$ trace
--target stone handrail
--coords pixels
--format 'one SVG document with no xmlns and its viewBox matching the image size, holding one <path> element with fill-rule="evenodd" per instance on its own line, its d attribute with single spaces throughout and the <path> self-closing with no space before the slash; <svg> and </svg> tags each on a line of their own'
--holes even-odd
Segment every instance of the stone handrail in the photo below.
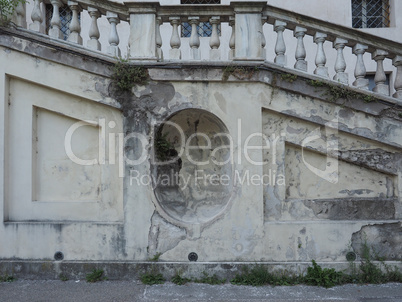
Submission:
<svg viewBox="0 0 402 302">
<path fill-rule="evenodd" d="M 368 91 L 368 81 L 366 77 L 366 64 L 364 54 L 369 52 L 376 63 L 375 86 L 372 92 L 386 95 L 390 94 L 383 65 L 384 60 L 391 60 L 396 69 L 393 86 L 395 98 L 402 99 L 402 45 L 398 43 L 346 27 L 330 23 L 268 5 L 264 2 L 233 2 L 229 5 L 182 5 L 162 6 L 157 2 L 138 2 L 130 1 L 119 3 L 107 1 L 83 0 L 72 1 L 50 0 L 53 7 L 53 14 L 48 35 L 54 39 L 62 39 L 59 9 L 61 5 L 66 4 L 71 8 L 73 15 L 69 26 L 70 32 L 67 40 L 72 44 L 83 44 L 78 14 L 85 9 L 91 18 L 91 24 L 87 31 L 90 38 L 85 46 L 91 50 L 104 52 L 113 57 L 119 57 L 121 53 L 119 46 L 120 40 L 116 25 L 122 21 L 128 21 L 130 25 L 129 48 L 128 58 L 132 61 L 182 61 L 181 47 L 183 40 L 179 33 L 180 22 L 188 22 L 192 28 L 191 37 L 186 40 L 190 47 L 190 60 L 201 61 L 200 48 L 200 39 L 196 30 L 199 22 L 210 22 L 213 31 L 209 40 L 210 51 L 209 61 L 245 61 L 262 62 L 267 61 L 266 39 L 263 29 L 270 24 L 276 33 L 276 41 L 267 41 L 274 44 L 275 57 L 273 63 L 283 67 L 287 61 L 285 31 L 292 31 L 296 44 L 294 69 L 307 73 L 306 49 L 304 39 L 306 35 L 312 36 L 316 47 L 314 75 L 329 79 L 324 42 L 331 41 L 337 53 L 336 61 L 333 67 L 336 73 L 332 80 L 349 85 L 349 75 L 345 72 L 347 65 L 343 54 L 345 47 L 350 47 L 356 58 L 353 86 Z M 31 31 L 41 32 L 42 15 L 40 3 L 44 0 L 32 0 L 34 5 L 31 14 L 32 23 L 28 26 Z M 221 38 L 218 33 L 218 26 L 222 23 L 226 23 L 231 27 L 228 56 L 222 56 Z M 106 16 L 110 24 L 108 35 L 109 45 L 103 50 L 99 40 L 100 34 L 97 20 L 102 16 Z M 25 6 L 21 4 L 16 9 L 15 19 L 18 26 L 26 28 Z M 171 37 L 161 36 L 160 30 L 161 26 L 171 26 Z M 168 42 L 170 46 L 168 60 L 163 56 L 162 45 Z"/>
</svg>

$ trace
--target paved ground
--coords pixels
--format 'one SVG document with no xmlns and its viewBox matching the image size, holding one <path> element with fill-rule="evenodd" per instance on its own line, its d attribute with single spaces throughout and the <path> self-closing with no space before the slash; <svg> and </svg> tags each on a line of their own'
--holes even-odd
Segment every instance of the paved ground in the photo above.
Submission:
<svg viewBox="0 0 402 302">
<path fill-rule="evenodd" d="M 328 289 L 308 286 L 274 287 L 267 286 L 261 287 L 236 286 L 231 284 L 219 285 L 209 285 L 192 283 L 181 286 L 170 283 L 160 285 L 146 286 L 137 281 L 107 281 L 91 284 L 84 281 L 68 281 L 18 280 L 11 283 L 0 283 L 0 302 L 34 302 L 55 301 L 59 302 L 76 301 L 116 302 L 129 301 L 255 301 L 289 302 L 294 301 L 357 302 L 402 302 L 402 284 L 392 283 L 381 285 L 346 285 Z"/>
</svg>

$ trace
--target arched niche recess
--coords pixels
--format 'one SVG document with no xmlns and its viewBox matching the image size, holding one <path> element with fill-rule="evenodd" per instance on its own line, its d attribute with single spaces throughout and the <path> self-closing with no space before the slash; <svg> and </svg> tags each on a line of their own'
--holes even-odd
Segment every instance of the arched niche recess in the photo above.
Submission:
<svg viewBox="0 0 402 302">
<path fill-rule="evenodd" d="M 172 115 L 155 129 L 154 150 L 154 161 L 152 165 L 152 176 L 157 204 L 157 208 L 161 215 L 169 218 L 171 222 L 184 226 L 205 224 L 212 221 L 223 213 L 229 204 L 233 188 L 233 142 L 226 127 L 222 121 L 212 113 L 199 109 L 184 109 Z"/>
</svg>

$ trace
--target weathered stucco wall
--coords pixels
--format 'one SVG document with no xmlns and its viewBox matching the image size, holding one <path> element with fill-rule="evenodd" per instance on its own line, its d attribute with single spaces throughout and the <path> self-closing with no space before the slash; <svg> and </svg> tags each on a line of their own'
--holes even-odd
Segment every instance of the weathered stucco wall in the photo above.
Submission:
<svg viewBox="0 0 402 302">
<path fill-rule="evenodd" d="M 282 69 L 267 65 L 256 68 L 243 67 L 232 73 L 218 66 L 155 66 L 148 68 L 151 79 L 146 86 L 136 86 L 131 93 L 118 93 L 109 87 L 110 63 L 102 58 L 87 57 L 83 66 L 76 63 L 83 58 L 77 53 L 65 54 L 62 60 L 51 48 L 14 38 L 6 48 L 3 44 L 0 50 L 0 120 L 0 259 L 52 259 L 56 251 L 63 252 L 65 260 L 106 260 L 143 261 L 161 252 L 160 260 L 188 262 L 189 252 L 197 253 L 199 261 L 260 261 L 287 262 L 309 261 L 344 262 L 346 253 L 353 250 L 358 253 L 364 240 L 381 250 L 386 260 L 401 260 L 402 176 L 401 154 L 402 140 L 402 108 L 387 98 L 366 102 L 361 99 L 331 100 L 323 87 L 315 87 L 300 73 L 291 77 Z M 155 147 L 159 128 L 169 145 L 171 164 L 158 165 Z M 166 183 L 158 182 L 158 176 L 167 175 Z"/>
</svg>

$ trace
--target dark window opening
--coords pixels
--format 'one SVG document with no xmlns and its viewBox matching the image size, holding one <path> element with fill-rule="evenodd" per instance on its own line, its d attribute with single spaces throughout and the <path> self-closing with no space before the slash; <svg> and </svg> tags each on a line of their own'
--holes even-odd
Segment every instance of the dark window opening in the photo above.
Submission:
<svg viewBox="0 0 402 302">
<path fill-rule="evenodd" d="M 390 9 L 389 0 L 352 0 L 352 28 L 381 28 L 390 26 Z"/>
<path fill-rule="evenodd" d="M 197 32 L 199 37 L 210 37 L 212 34 L 212 24 L 209 22 L 200 22 L 198 26 L 197 27 Z M 191 36 L 192 26 L 187 22 L 183 22 L 181 25 L 181 37 L 189 37 Z M 218 35 L 221 35 L 221 27 L 219 23 L 218 28 Z"/>
<path fill-rule="evenodd" d="M 61 28 L 60 28 L 62 32 L 64 37 L 62 38 L 67 41 L 68 36 L 70 33 L 69 25 L 72 19 L 72 12 L 70 8 L 66 5 L 65 5 L 61 7 L 60 6 L 59 11 L 61 23 Z M 46 4 L 46 31 L 48 34 L 50 27 L 51 29 L 51 21 L 53 13 L 53 5 L 49 4 Z M 78 15 L 79 19 L 80 21 L 80 15 Z"/>
</svg>

